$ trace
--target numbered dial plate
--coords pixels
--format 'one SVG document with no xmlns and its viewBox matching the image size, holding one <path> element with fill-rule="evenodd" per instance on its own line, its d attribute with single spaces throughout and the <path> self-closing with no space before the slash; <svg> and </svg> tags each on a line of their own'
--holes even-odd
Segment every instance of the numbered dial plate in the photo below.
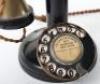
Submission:
<svg viewBox="0 0 100 84">
<path fill-rule="evenodd" d="M 64 34 L 56 36 L 52 41 L 51 44 L 50 48 L 50 52 L 55 60 L 62 64 L 66 65 L 70 65 L 78 61 L 79 61 L 82 56 L 83 52 L 84 48 L 83 50 L 83 45 L 79 38 L 76 37 L 76 36 L 69 33 L 64 33 Z"/>
<path fill-rule="evenodd" d="M 50 28 L 46 29 L 43 33 L 40 39 L 39 40 L 39 44 L 37 50 L 37 57 L 40 64 L 45 72 L 51 76 L 57 79 L 62 80 L 68 80 L 68 81 L 77 79 L 78 78 L 80 74 L 78 73 L 76 67 L 78 63 L 79 65 L 79 63 L 83 56 L 84 51 L 84 47 L 82 41 L 82 39 L 84 39 L 86 35 L 85 31 L 83 29 L 79 28 L 76 28 L 78 27 L 71 24 L 70 26 L 66 24 L 64 25 L 60 25 Z"/>
</svg>

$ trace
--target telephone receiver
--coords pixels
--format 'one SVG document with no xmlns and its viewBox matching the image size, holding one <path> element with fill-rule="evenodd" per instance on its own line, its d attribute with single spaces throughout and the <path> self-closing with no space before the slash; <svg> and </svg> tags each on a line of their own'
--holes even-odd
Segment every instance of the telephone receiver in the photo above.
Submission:
<svg viewBox="0 0 100 84">
<path fill-rule="evenodd" d="M 89 34 L 81 27 L 75 24 L 69 23 L 68 24 L 68 19 L 66 14 L 68 11 L 68 0 L 46 0 L 47 20 L 48 27 L 46 28 L 42 28 L 33 32 L 29 35 L 27 36 L 23 42 L 20 47 L 19 54 L 19 61 L 21 66 L 25 72 L 26 72 L 33 77 L 42 81 L 57 83 L 68 82 L 73 81 L 78 79 L 84 75 L 90 72 L 94 67 L 96 63 L 97 57 L 96 47 L 94 42 Z M 1 12 L 0 26 L 4 29 L 17 29 L 22 28 L 28 25 L 34 20 L 34 16 L 32 8 L 23 1 L 25 0 L 2 0 L 4 5 L 4 7 Z"/>
<path fill-rule="evenodd" d="M 18 29 L 23 28 L 27 26 L 31 23 L 32 23 L 33 19 L 34 21 L 33 10 L 31 6 L 30 8 L 29 4 L 28 6 L 24 0 L 0 0 L 0 28 L 9 30 L 14 29 Z"/>
</svg>

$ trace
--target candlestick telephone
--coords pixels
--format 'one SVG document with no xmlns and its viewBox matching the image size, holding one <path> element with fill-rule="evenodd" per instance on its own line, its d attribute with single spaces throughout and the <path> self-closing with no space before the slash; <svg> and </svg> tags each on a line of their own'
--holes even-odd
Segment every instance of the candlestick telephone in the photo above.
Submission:
<svg viewBox="0 0 100 84">
<path fill-rule="evenodd" d="M 68 13 L 68 0 L 46 0 L 46 5 L 47 15 L 47 19 L 45 16 L 39 17 L 38 15 L 38 17 L 34 15 L 32 7 L 26 4 L 24 0 L 1 0 L 0 5 L 0 28 L 9 30 L 13 29 L 17 29 L 24 28 L 23 30 L 24 34 L 22 38 L 20 40 L 16 40 L 8 39 L 2 36 L 0 37 L 3 39 L 14 42 L 19 42 L 23 40 L 23 41 L 20 47 L 19 54 L 19 60 L 20 64 L 25 72 L 26 72 L 33 77 L 43 81 L 59 83 L 62 82 L 66 82 L 73 81 L 78 79 L 84 75 L 92 70 L 96 63 L 97 56 L 96 53 L 96 47 L 94 42 L 89 34 L 84 30 L 86 28 L 83 28 L 75 24 L 69 23 L 68 20 L 67 16 L 69 15 L 82 14 L 87 13 L 98 12 L 100 11 L 99 9 L 95 10 L 76 12 L 72 13 Z M 42 28 L 33 32 L 25 38 L 25 36 L 26 32 L 24 27 L 28 26 L 34 19 L 42 20 L 43 21 L 47 21 L 48 27 L 46 28 Z"/>
</svg>

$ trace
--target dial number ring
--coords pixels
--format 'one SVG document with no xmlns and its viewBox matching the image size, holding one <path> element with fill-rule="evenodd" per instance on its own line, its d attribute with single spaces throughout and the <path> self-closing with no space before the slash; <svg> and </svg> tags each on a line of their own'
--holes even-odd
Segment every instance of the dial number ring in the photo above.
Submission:
<svg viewBox="0 0 100 84">
<path fill-rule="evenodd" d="M 54 27 L 50 29 L 45 30 L 43 33 L 42 37 L 40 38 L 43 38 L 39 40 L 39 47 L 37 49 L 37 57 L 40 64 L 43 68 L 44 71 L 51 76 L 57 79 L 66 80 L 73 80 L 78 78 L 78 73 L 75 66 L 72 65 L 74 64 L 67 65 L 67 63 L 64 65 L 60 63 L 54 59 L 53 58 L 51 55 L 50 49 L 52 49 L 50 46 L 50 45 L 52 42 L 55 36 L 56 37 L 59 35 L 63 35 L 68 34 L 70 35 L 71 33 L 73 37 L 74 35 L 76 39 L 76 37 L 80 39 L 81 39 L 85 38 L 85 31 L 84 30 L 80 29 L 80 30 L 76 27 L 69 28 L 67 25 L 63 25 L 63 26 Z M 41 60 L 40 59 L 42 54 L 46 54 L 48 55 L 47 60 L 43 63 L 45 63 L 45 67 L 43 64 Z M 46 50 L 41 52 L 41 50 L 40 46 L 42 45 L 47 46 L 43 49 Z M 84 31 L 84 32 L 82 32 L 82 38 L 80 34 L 81 32 L 81 31 Z M 83 46 L 82 47 L 83 49 Z"/>
</svg>

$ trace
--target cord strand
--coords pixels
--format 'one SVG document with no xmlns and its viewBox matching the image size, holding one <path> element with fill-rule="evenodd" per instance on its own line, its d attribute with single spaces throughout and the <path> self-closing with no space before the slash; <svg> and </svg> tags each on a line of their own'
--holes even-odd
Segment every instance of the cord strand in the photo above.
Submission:
<svg viewBox="0 0 100 84">
<path fill-rule="evenodd" d="M 22 42 L 26 36 L 26 28 L 23 28 L 23 33 L 21 38 L 17 40 L 10 38 L 8 38 L 2 35 L 0 35 L 0 39 L 4 40 L 5 41 L 17 43 Z"/>
<path fill-rule="evenodd" d="M 100 8 L 96 8 L 98 9 L 85 10 L 72 12 L 68 13 L 68 16 L 74 16 L 87 14 L 98 13 L 100 12 Z M 35 19 L 36 19 L 43 22 L 46 22 L 46 16 L 45 15 L 37 16 L 36 14 Z"/>
</svg>

